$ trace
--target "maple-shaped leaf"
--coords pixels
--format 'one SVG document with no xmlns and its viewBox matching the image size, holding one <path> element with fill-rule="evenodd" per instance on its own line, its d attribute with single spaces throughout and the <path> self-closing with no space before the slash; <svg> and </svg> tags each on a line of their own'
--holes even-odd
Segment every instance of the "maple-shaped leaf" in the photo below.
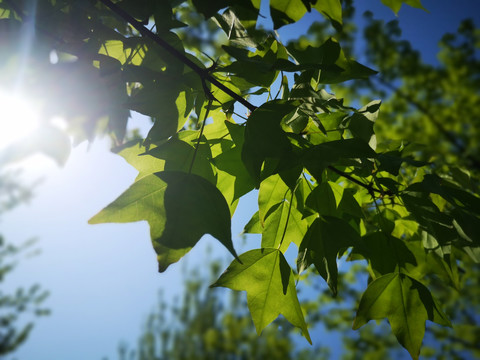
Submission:
<svg viewBox="0 0 480 360">
<path fill-rule="evenodd" d="M 291 101 L 286 101 L 275 100 L 266 103 L 252 112 L 247 121 L 245 132 L 245 140 L 242 149 L 242 154 L 241 156 L 247 170 L 254 181 L 257 188 L 264 179 L 271 175 L 279 172 L 278 166 L 282 159 L 288 159 L 292 152 L 292 148 L 287 136 L 280 126 L 282 118 L 296 108 L 297 104 Z M 267 160 L 271 160 L 272 164 L 270 169 L 264 164 Z"/>
<path fill-rule="evenodd" d="M 391 273 L 380 277 L 370 283 L 366 291 L 362 296 L 353 326 L 354 331 L 371 320 L 376 320 L 387 318 L 399 343 L 408 350 L 413 359 L 418 359 L 421 346 L 425 331 L 425 323 L 427 319 L 438 324 L 451 327 L 451 323 L 442 311 L 428 289 L 418 281 L 402 273 Z"/>
<path fill-rule="evenodd" d="M 291 199 L 287 199 L 272 207 L 272 213 L 267 218 L 262 233 L 262 247 L 266 247 L 279 248 L 282 252 L 286 251 L 292 242 L 298 246 L 300 243 L 307 230 L 308 222 L 306 219 L 302 219 L 302 214 L 294 207 L 292 207 Z"/>
<path fill-rule="evenodd" d="M 231 224 L 229 208 L 224 198 L 217 188 L 208 181 L 197 175 L 174 171 L 166 171 L 145 176 L 133 184 L 113 202 L 88 221 L 92 224 L 105 223 L 110 222 L 121 223 L 145 220 L 149 223 L 152 242 L 158 255 L 159 271 L 163 273 L 170 264 L 178 261 L 182 257 L 198 242 L 203 235 L 210 234 L 216 238 L 236 257 L 231 238 Z"/>
<path fill-rule="evenodd" d="M 347 248 L 356 244 L 360 239 L 359 234 L 350 226 L 348 222 L 342 219 L 330 216 L 325 216 L 321 218 L 316 218 L 309 228 L 304 237 L 300 246 L 298 255 L 297 264 L 299 272 L 301 272 L 313 263 L 318 272 L 326 281 L 334 296 L 337 294 L 337 279 L 338 275 L 337 260 L 338 253 Z"/>
<path fill-rule="evenodd" d="M 293 325 L 301 329 L 304 336 L 311 345 L 311 340 L 297 296 L 293 273 L 282 253 L 278 249 L 267 248 L 252 250 L 240 255 L 241 263 L 235 259 L 227 269 L 211 287 L 227 287 L 234 290 L 247 292 L 247 301 L 258 335 L 269 324 L 281 314 Z"/>
<path fill-rule="evenodd" d="M 259 210 L 259 218 L 263 227 L 265 219 L 271 208 L 285 199 L 286 196 L 289 189 L 278 174 L 275 174 L 262 181 L 259 188 L 258 200 Z"/>
</svg>

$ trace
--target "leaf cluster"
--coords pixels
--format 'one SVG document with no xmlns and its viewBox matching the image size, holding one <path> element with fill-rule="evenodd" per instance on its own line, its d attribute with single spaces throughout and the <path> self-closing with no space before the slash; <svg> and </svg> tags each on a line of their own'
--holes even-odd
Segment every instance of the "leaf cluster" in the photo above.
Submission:
<svg viewBox="0 0 480 360">
<path fill-rule="evenodd" d="M 34 16 L 39 39 L 33 80 L 54 95 L 54 105 L 45 100 L 47 112 L 67 115 L 71 131 L 81 140 L 108 128 L 118 145 L 114 150 L 140 172 L 135 182 L 113 202 L 92 218 L 89 223 L 147 221 L 161 272 L 187 254 L 206 233 L 215 237 L 236 258 L 213 285 L 247 292 L 247 302 L 258 334 L 280 314 L 301 330 L 307 341 L 312 342 L 295 287 L 305 270 L 312 268 L 325 280 L 334 296 L 338 293 L 338 257 L 368 262 L 369 284 L 361 298 L 353 326 L 357 328 L 374 319 L 387 318 L 398 341 L 417 359 L 428 320 L 444 326 L 452 326 L 423 279 L 435 275 L 454 288 L 460 288 L 460 269 L 480 260 L 480 199 L 473 188 L 465 188 L 464 183 L 474 183 L 464 168 L 447 177 L 428 159 L 417 159 L 415 148 L 404 142 L 387 142 L 375 135 L 382 101 L 369 99 L 364 107 L 353 107 L 329 91 L 336 84 L 357 79 L 375 78 L 377 72 L 347 56 L 333 36 L 318 44 L 299 42 L 286 45 L 271 30 L 264 30 L 256 23 L 260 15 L 260 1 L 158 1 L 108 0 L 81 2 L 64 1 L 40 1 L 36 12 L 10 1 L 1 1 L 2 20 L 15 28 Z M 341 1 L 270 0 L 269 5 L 274 30 L 299 20 L 308 11 L 319 11 L 337 30 L 343 26 Z M 224 45 L 206 41 L 221 56 L 210 65 L 181 39 L 188 29 L 186 10 L 189 6 L 223 32 Z M 258 188 L 258 210 L 246 226 L 245 233 L 261 233 L 260 246 L 237 256 L 231 233 L 231 218 L 241 197 Z M 153 124 L 145 139 L 123 143 L 128 119 L 132 110 L 151 117 Z M 382 1 L 398 12 L 402 3 L 421 8 L 420 1 Z M 295 265 L 284 254 L 293 246 L 298 250 Z M 45 56 L 54 48 L 59 62 L 51 65 Z M 242 105 L 248 112 L 246 116 L 237 114 Z"/>
</svg>

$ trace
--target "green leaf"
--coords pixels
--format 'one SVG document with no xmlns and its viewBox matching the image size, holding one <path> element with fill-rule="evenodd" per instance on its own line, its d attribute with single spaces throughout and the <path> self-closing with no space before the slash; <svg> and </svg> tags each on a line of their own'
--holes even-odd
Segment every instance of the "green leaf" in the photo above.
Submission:
<svg viewBox="0 0 480 360">
<path fill-rule="evenodd" d="M 475 213 L 480 215 L 480 198 L 443 179 L 435 175 L 429 174 L 424 177 L 423 183 L 414 184 L 407 189 L 413 189 L 438 194 L 448 201 L 454 206 L 460 207 L 470 212 Z"/>
<path fill-rule="evenodd" d="M 266 219 L 264 228 L 262 234 L 262 247 L 278 248 L 284 253 L 292 242 L 299 246 L 307 230 L 308 226 L 307 220 L 302 218 L 302 214 L 295 208 L 289 199 L 285 199 L 285 200 L 273 207 L 271 212 Z"/>
<path fill-rule="evenodd" d="M 420 0 L 381 0 L 383 4 L 391 8 L 394 13 L 398 14 L 399 11 L 403 3 L 404 3 L 412 7 L 422 9 L 426 11 L 427 11 L 422 5 Z"/>
<path fill-rule="evenodd" d="M 349 119 L 348 129 L 352 132 L 353 136 L 361 139 L 370 145 L 371 148 L 375 150 L 377 144 L 376 137 L 374 131 L 374 124 L 378 116 L 381 101 L 377 100 L 371 102 L 352 115 Z"/>
<path fill-rule="evenodd" d="M 358 203 L 354 196 L 354 189 L 345 188 L 340 202 L 338 205 L 338 209 L 344 213 L 352 216 L 358 218 L 363 218 L 364 216 L 362 209 Z"/>
<path fill-rule="evenodd" d="M 257 234 L 261 234 L 263 230 L 263 228 L 261 224 L 259 219 L 259 215 L 258 211 L 257 211 L 245 226 L 243 231 L 244 233 Z"/>
<path fill-rule="evenodd" d="M 444 212 L 441 212 L 427 194 L 405 191 L 401 194 L 401 198 L 406 208 L 424 231 L 428 233 L 427 237 L 436 244 L 433 248 L 448 245 L 453 241 L 457 239 L 458 235 L 453 226 L 453 218 Z M 411 185 L 407 190 L 413 187 Z"/>
<path fill-rule="evenodd" d="M 325 215 L 334 216 L 340 217 L 340 213 L 337 209 L 337 204 L 338 206 L 343 195 L 337 190 L 340 190 L 338 185 L 334 183 L 330 182 L 323 182 L 313 189 L 307 198 L 305 203 L 309 208 L 313 210 L 317 213 L 321 215 Z"/>
<path fill-rule="evenodd" d="M 376 320 L 387 318 L 399 343 L 408 350 L 413 359 L 418 359 L 421 345 L 425 331 L 425 323 L 427 319 L 438 324 L 452 327 L 450 322 L 440 308 L 430 292 L 425 286 L 416 280 L 404 274 L 398 273 L 390 273 L 374 280 L 368 287 L 361 299 L 353 326 L 354 331 L 371 320 Z"/>
<path fill-rule="evenodd" d="M 293 44 L 286 46 L 290 54 L 304 67 L 308 65 L 313 69 L 319 69 L 320 73 L 316 72 L 314 77 L 316 82 L 323 84 L 330 84 L 342 82 L 353 79 L 358 79 L 367 78 L 377 73 L 377 72 L 364 66 L 353 60 L 348 60 L 338 42 L 331 38 L 318 47 L 307 46 L 306 48 L 298 48 Z"/>
<path fill-rule="evenodd" d="M 222 46 L 225 51 L 237 60 L 231 64 L 226 66 L 221 69 L 222 72 L 229 72 L 237 75 L 236 76 L 245 80 L 250 84 L 256 85 L 264 87 L 269 87 L 275 80 L 278 74 L 274 69 L 274 64 L 280 59 L 287 59 L 288 55 L 284 46 L 275 40 L 269 38 L 262 46 L 253 53 L 246 49 L 230 46 Z"/>
<path fill-rule="evenodd" d="M 413 268 L 418 265 L 417 260 L 414 255 L 402 240 L 381 232 L 376 232 L 362 237 L 362 243 L 364 246 L 359 250 L 369 262 L 372 269 L 376 277 L 404 269 L 408 267 Z"/>
<path fill-rule="evenodd" d="M 363 166 L 363 162 L 356 160 L 359 159 L 369 162 L 371 158 L 375 158 L 377 155 L 375 152 L 367 143 L 359 139 L 354 138 L 350 139 L 338 140 L 323 143 L 313 146 L 305 151 L 302 158 L 304 165 L 313 176 L 319 181 L 321 181 L 323 172 L 329 165 L 336 165 Z"/>
<path fill-rule="evenodd" d="M 179 91 L 176 89 L 178 85 L 174 85 L 169 88 L 165 86 L 149 85 L 138 91 L 130 97 L 126 104 L 128 108 L 154 118 L 154 125 L 150 130 L 148 136 L 149 142 L 153 142 L 165 139 L 173 135 L 184 126 L 190 112 L 187 105 L 187 95 L 185 91 Z"/>
<path fill-rule="evenodd" d="M 91 225 L 110 222 L 119 223 L 132 222 L 146 220 L 150 226 L 150 233 L 154 248 L 158 255 L 159 271 L 164 272 L 170 264 L 176 262 L 188 252 L 200 239 L 204 234 L 210 234 L 216 238 L 236 257 L 231 238 L 231 225 L 229 208 L 222 195 L 211 183 L 197 175 L 174 171 L 165 171 L 146 176 L 132 184 L 128 189 L 109 205 L 88 221 Z"/>
<path fill-rule="evenodd" d="M 234 290 L 247 292 L 247 301 L 258 335 L 269 324 L 281 314 L 293 325 L 301 329 L 304 336 L 311 345 L 311 340 L 297 296 L 293 273 L 283 255 L 279 250 L 268 248 L 252 250 L 240 255 L 240 261 L 234 260 L 212 287 L 227 287 Z"/>
<path fill-rule="evenodd" d="M 151 148 L 147 153 L 157 159 L 165 161 L 164 170 L 169 171 L 176 171 L 189 172 L 193 157 L 195 153 L 195 148 L 200 131 L 183 131 L 172 137 L 167 141 L 156 147 Z M 210 162 L 211 154 L 209 145 L 204 141 L 200 141 L 191 172 L 203 177 L 213 184 L 216 184 L 216 178 Z"/>
<path fill-rule="evenodd" d="M 261 182 L 259 190 L 258 198 L 259 212 L 259 218 L 262 225 L 264 224 L 267 214 L 272 206 L 279 203 L 284 200 L 289 190 L 288 186 L 283 182 L 280 176 L 277 174 L 269 177 Z"/>
<path fill-rule="evenodd" d="M 276 160 L 277 164 L 291 152 L 291 145 L 285 132 L 281 129 L 280 124 L 283 117 L 295 109 L 296 104 L 292 102 L 280 101 L 272 101 L 266 103 L 254 111 L 248 119 L 245 131 L 245 140 L 242 151 L 242 159 L 247 169 L 254 180 L 257 188 L 259 186 L 262 178 L 261 173 L 262 165 L 267 158 Z M 279 171 L 275 165 L 269 172 L 263 176 L 265 178 Z"/>
<path fill-rule="evenodd" d="M 480 219 L 467 213 L 463 211 L 458 210 L 454 210 L 453 214 L 454 218 L 453 224 L 455 228 L 459 234 L 461 238 L 465 240 L 467 244 L 475 246 L 480 247 Z"/>
<path fill-rule="evenodd" d="M 215 13 L 214 18 L 218 24 L 224 31 L 229 39 L 231 44 L 244 47 L 250 47 L 254 48 L 258 46 L 258 44 L 253 38 L 249 36 L 246 29 L 234 12 L 230 9 L 228 9 L 221 15 Z"/>
<path fill-rule="evenodd" d="M 230 195 L 225 197 L 233 201 L 238 199 L 255 188 L 255 184 L 241 159 L 241 148 L 235 145 L 232 149 L 225 151 L 213 159 L 213 162 L 218 170 L 217 179 L 218 177 L 217 185 L 224 195 L 228 192 Z M 230 178 L 225 180 L 229 182 L 228 188 L 222 188 L 219 183 L 222 173 Z"/>
<path fill-rule="evenodd" d="M 333 25 L 337 27 L 342 24 L 342 8 L 340 0 L 321 0 L 317 1 L 312 1 L 314 8 L 323 15 L 332 21 Z"/>
<path fill-rule="evenodd" d="M 140 180 L 142 177 L 164 170 L 165 164 L 165 160 L 157 158 L 145 152 L 148 150 L 143 145 L 143 140 L 133 140 L 111 150 L 113 152 L 121 156 L 132 166 L 140 172 L 135 180 Z"/>
<path fill-rule="evenodd" d="M 283 26 L 300 20 L 307 11 L 307 9 L 304 4 L 302 0 L 270 0 L 270 11 L 274 25 L 274 29 L 277 29 Z"/>
<path fill-rule="evenodd" d="M 297 262 L 298 271 L 301 272 L 313 263 L 318 272 L 326 281 L 334 296 L 337 294 L 337 282 L 338 272 L 336 260 L 341 251 L 345 251 L 348 247 L 353 246 L 360 240 L 360 236 L 345 220 L 329 216 L 324 216 L 321 218 L 316 218 L 306 233 L 300 246 Z"/>
</svg>

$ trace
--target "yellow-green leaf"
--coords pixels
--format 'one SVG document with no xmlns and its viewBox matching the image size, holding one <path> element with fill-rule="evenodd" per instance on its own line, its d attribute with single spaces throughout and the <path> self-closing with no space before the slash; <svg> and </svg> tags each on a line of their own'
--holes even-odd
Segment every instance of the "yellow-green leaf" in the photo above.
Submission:
<svg viewBox="0 0 480 360">
<path fill-rule="evenodd" d="M 252 250 L 240 255 L 241 263 L 235 259 L 212 287 L 227 287 L 234 290 L 247 292 L 247 301 L 258 335 L 269 324 L 281 314 L 293 325 L 301 329 L 304 336 L 311 343 L 309 335 L 302 310 L 298 301 L 293 273 L 282 253 L 278 250 L 270 248 Z"/>
<path fill-rule="evenodd" d="M 387 318 L 399 343 L 408 350 L 413 359 L 418 359 L 421 345 L 425 331 L 425 323 L 427 319 L 438 324 L 451 327 L 451 323 L 442 311 L 428 289 L 418 281 L 402 273 L 390 273 L 378 278 L 370 284 L 361 299 L 353 326 L 354 331 L 371 320 L 376 320 Z"/>
<path fill-rule="evenodd" d="M 177 261 L 191 249 L 200 239 L 204 234 L 210 234 L 219 240 L 235 257 L 236 255 L 231 238 L 231 231 L 230 210 L 224 198 L 215 186 L 200 176 L 176 171 L 165 171 L 146 176 L 137 181 L 113 202 L 88 221 L 92 224 L 105 223 L 110 222 L 121 223 L 145 220 L 149 223 L 152 242 L 158 255 L 159 271 L 163 272 L 171 264 Z"/>
</svg>

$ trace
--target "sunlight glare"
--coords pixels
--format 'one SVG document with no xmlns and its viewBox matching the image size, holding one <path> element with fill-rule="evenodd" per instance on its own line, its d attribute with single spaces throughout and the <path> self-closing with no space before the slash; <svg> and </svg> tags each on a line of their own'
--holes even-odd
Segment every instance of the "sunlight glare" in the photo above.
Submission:
<svg viewBox="0 0 480 360">
<path fill-rule="evenodd" d="M 38 111 L 35 107 L 34 103 L 30 102 L 25 98 L 16 94 L 10 94 L 3 90 L 0 90 L 0 150 L 3 149 L 33 132 L 39 125 L 39 120 Z"/>
</svg>

